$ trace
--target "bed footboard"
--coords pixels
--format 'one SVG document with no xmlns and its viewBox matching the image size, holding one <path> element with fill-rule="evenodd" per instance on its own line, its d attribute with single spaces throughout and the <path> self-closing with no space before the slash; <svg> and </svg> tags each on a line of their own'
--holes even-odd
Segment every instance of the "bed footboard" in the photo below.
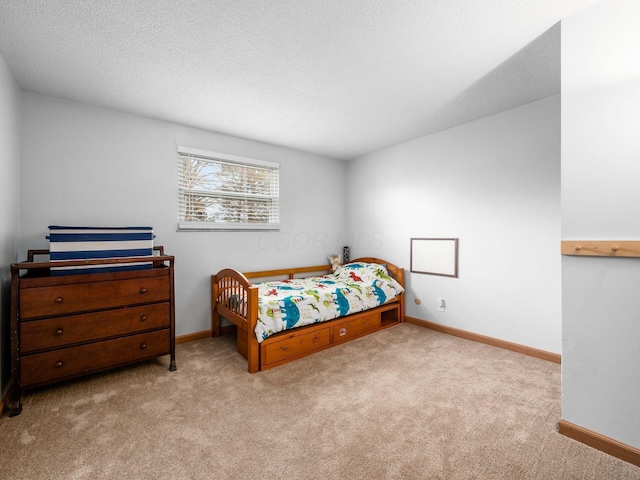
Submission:
<svg viewBox="0 0 640 480">
<path fill-rule="evenodd" d="M 248 361 L 248 370 L 252 373 L 259 371 L 259 345 L 254 333 L 258 315 L 258 287 L 252 285 L 248 279 L 241 273 L 232 269 L 225 269 L 211 276 L 211 313 L 211 327 L 212 337 L 220 336 L 220 320 L 222 316 L 237 326 L 237 338 L 238 350 Z"/>
</svg>

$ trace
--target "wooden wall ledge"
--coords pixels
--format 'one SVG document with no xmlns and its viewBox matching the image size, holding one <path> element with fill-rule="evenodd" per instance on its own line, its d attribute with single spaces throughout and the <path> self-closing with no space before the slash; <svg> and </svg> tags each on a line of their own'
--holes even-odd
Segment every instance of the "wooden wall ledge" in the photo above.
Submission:
<svg viewBox="0 0 640 480">
<path fill-rule="evenodd" d="M 627 257 L 640 257 L 640 241 L 626 241 L 604 240 L 563 240 L 561 243 L 561 255 L 592 256 Z"/>
</svg>

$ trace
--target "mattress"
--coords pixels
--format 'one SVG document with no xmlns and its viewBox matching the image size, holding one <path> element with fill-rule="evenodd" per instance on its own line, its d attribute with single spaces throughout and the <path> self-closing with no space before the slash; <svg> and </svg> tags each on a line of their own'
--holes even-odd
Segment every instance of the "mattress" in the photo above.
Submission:
<svg viewBox="0 0 640 480">
<path fill-rule="evenodd" d="M 255 331 L 258 343 L 278 332 L 302 326 L 326 321 L 373 308 L 393 300 L 404 291 L 403 287 L 389 275 L 384 265 L 361 262 L 355 262 L 341 266 L 335 273 L 322 276 L 263 283 L 258 284 L 259 290 L 258 319 Z"/>
</svg>

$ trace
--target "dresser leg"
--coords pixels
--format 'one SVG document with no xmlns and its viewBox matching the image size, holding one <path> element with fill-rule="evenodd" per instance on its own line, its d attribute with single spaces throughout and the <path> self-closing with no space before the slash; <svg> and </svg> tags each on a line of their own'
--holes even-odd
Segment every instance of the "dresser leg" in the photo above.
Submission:
<svg viewBox="0 0 640 480">
<path fill-rule="evenodd" d="M 10 411 L 9 412 L 9 416 L 12 417 L 19 415 L 22 411 L 22 405 L 20 399 L 16 399 L 18 400 L 12 400 L 11 405 Z"/>
<path fill-rule="evenodd" d="M 175 360 L 171 360 L 169 370 L 172 371 L 176 371 L 177 369 L 176 362 Z"/>
</svg>

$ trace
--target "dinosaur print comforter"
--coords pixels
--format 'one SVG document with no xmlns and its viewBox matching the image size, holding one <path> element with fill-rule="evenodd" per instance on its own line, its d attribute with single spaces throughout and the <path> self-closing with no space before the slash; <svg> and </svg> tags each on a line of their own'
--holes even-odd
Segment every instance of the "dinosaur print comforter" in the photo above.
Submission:
<svg viewBox="0 0 640 480">
<path fill-rule="evenodd" d="M 296 327 L 322 322 L 382 305 L 404 291 L 403 287 L 389 275 L 385 266 L 361 262 L 342 265 L 335 273 L 323 276 L 279 281 L 266 282 L 259 284 L 259 297 L 258 320 L 255 332 L 259 343 L 269 336 L 278 332 Z"/>
</svg>

